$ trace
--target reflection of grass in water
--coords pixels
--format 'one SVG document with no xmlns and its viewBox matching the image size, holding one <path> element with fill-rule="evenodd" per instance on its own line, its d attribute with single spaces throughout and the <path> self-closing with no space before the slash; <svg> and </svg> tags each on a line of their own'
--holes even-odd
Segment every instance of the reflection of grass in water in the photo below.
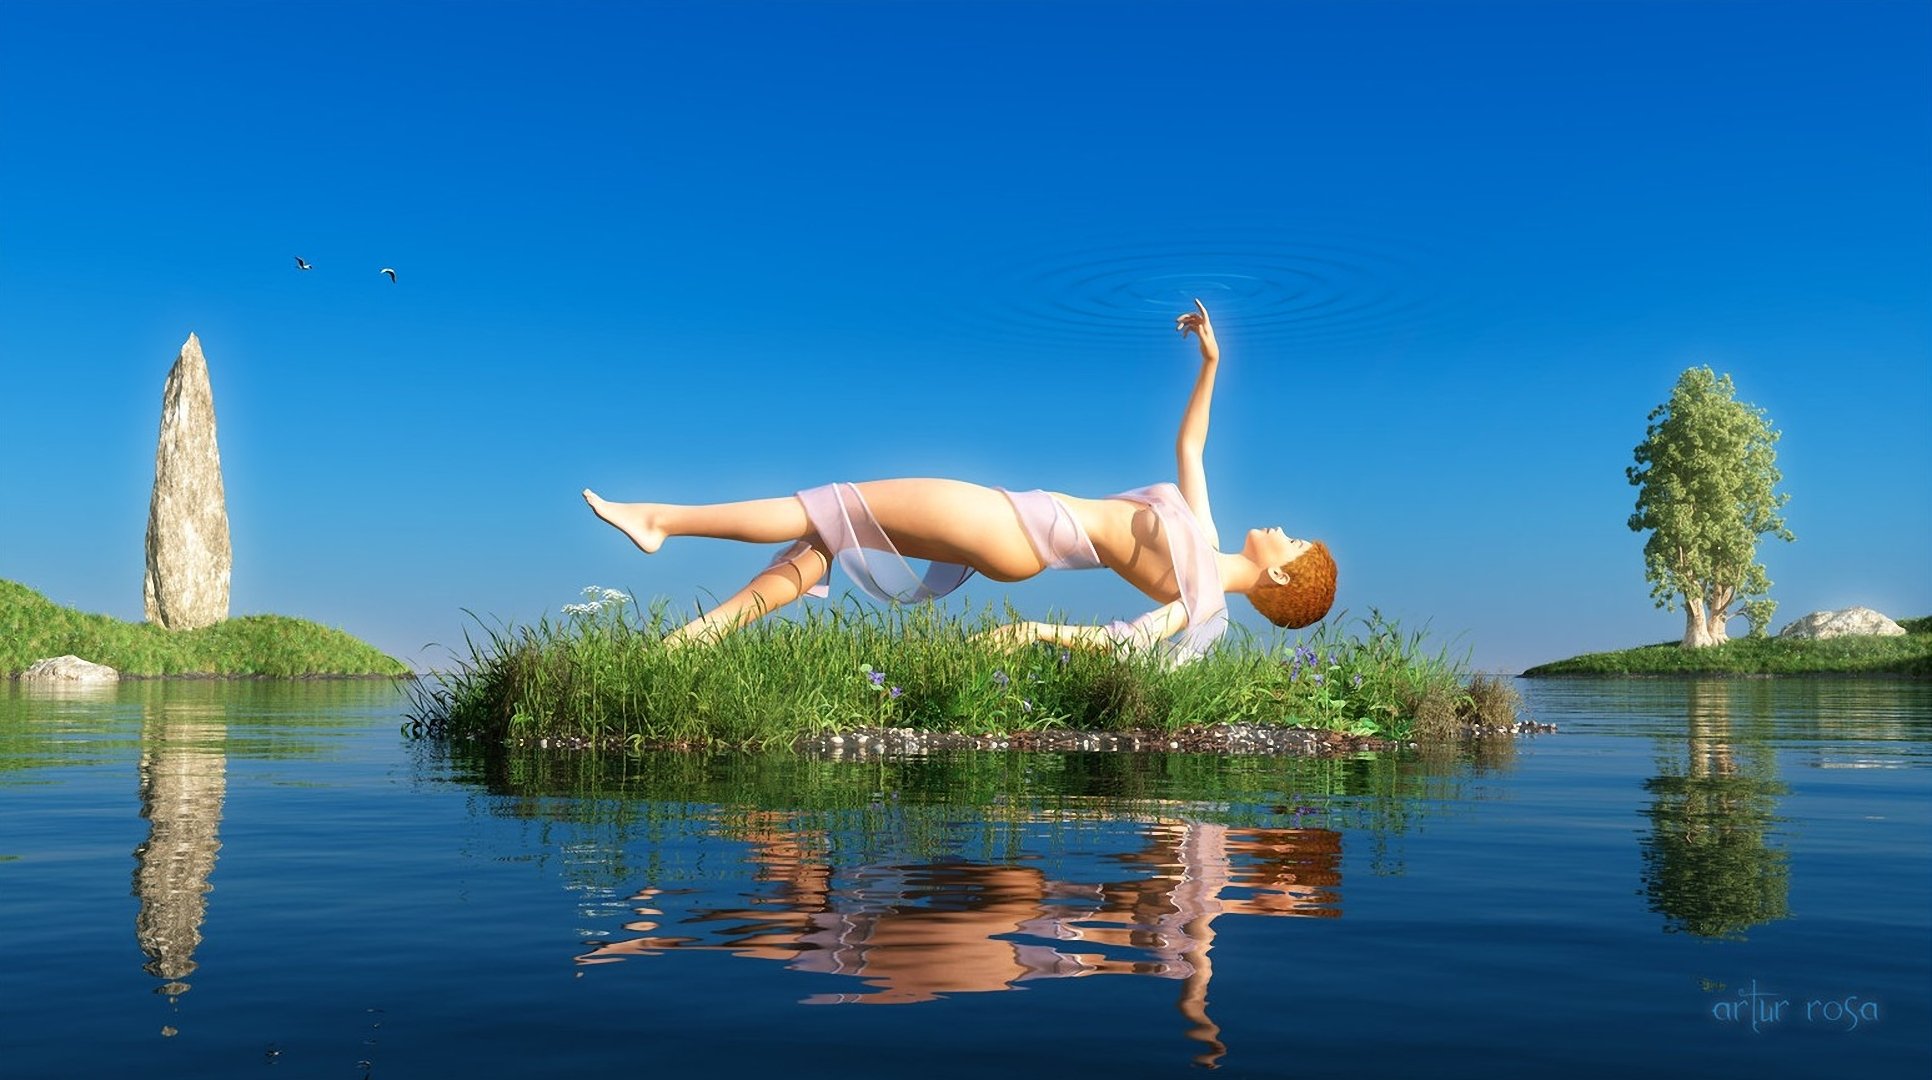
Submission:
<svg viewBox="0 0 1932 1080">
<path fill-rule="evenodd" d="M 77 694 L 43 686 L 0 684 L 0 783 L 19 784 L 26 770 L 97 765 L 127 758 L 153 742 L 251 761 L 316 759 L 332 752 L 339 737 L 391 724 L 405 696 L 397 681 L 358 679 L 137 679 L 120 681 Z"/>
<path fill-rule="evenodd" d="M 948 752 L 905 758 L 838 760 L 781 752 L 568 752 L 449 739 L 430 744 L 436 756 L 447 756 L 459 781 L 482 786 L 494 796 L 492 813 L 581 828 L 602 850 L 625 849 L 632 840 L 702 832 L 731 836 L 774 829 L 774 819 L 795 830 L 830 835 L 836 844 L 860 844 L 933 859 L 949 853 L 998 857 L 1015 849 L 1025 827 L 1076 830 L 1112 822 L 1186 819 L 1260 828 L 1332 828 L 1369 833 L 1368 864 L 1378 872 L 1395 872 L 1401 863 L 1389 843 L 1431 814 L 1452 813 L 1474 776 L 1511 767 L 1510 740 L 1480 740 L 1460 753 L 1449 747 L 1326 758 L 1165 753 Z"/>
<path fill-rule="evenodd" d="M 989 734 L 1046 727 L 1104 730 L 1151 728 L 1170 731 L 1228 723 L 1293 725 L 1396 737 L 1446 734 L 1470 717 L 1477 698 L 1463 685 L 1464 666 L 1373 612 L 1354 636 L 1341 630 L 1340 616 L 1295 641 L 1232 630 L 1226 643 L 1195 663 L 1171 667 L 1154 657 L 1035 646 L 1008 652 L 978 644 L 972 636 L 996 624 L 989 610 L 972 619 L 948 616 L 931 605 L 871 610 L 854 605 L 809 610 L 800 621 L 764 620 L 705 648 L 665 649 L 662 608 L 639 619 L 623 600 L 567 607 L 564 620 L 490 630 L 453 669 L 416 689 L 415 720 L 452 735 L 513 744 L 554 742 L 609 747 L 786 745 L 800 737 L 872 725 Z M 1425 711 L 1450 722 L 1419 732 L 1416 721 Z"/>
<path fill-rule="evenodd" d="M 0 579 L 0 674 L 12 675 L 42 659 L 71 654 L 133 676 L 193 674 L 236 676 L 373 675 L 408 675 L 406 666 L 342 631 L 308 621 L 272 615 L 241 616 L 197 630 L 171 631 L 154 624 L 130 622 L 62 607 L 19 583 Z"/>
</svg>

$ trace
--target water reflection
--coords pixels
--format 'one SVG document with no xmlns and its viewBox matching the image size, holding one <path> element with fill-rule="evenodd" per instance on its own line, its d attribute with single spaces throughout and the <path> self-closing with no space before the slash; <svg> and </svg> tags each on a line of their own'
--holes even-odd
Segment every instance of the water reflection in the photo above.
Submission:
<svg viewBox="0 0 1932 1080">
<path fill-rule="evenodd" d="M 148 837 L 134 849 L 133 894 L 139 902 L 135 923 L 136 940 L 148 960 L 143 969 L 163 982 L 157 991 L 176 998 L 191 988 L 185 979 L 197 969 L 194 954 L 200 944 L 210 880 L 220 847 L 219 828 L 226 789 L 225 724 L 222 709 L 203 704 L 162 700 L 144 702 L 138 774 L 140 813 L 149 826 Z"/>
<path fill-rule="evenodd" d="M 1048 1073 L 1153 1073 L 1191 1056 L 1246 1074 L 1478 1072 L 1498 1057 L 1636 1076 L 1666 1060 L 1705 1074 L 1925 1075 L 1927 777 L 1932 777 L 1932 684 L 1743 682 L 1691 692 L 1687 681 L 1603 681 L 1533 686 L 1532 714 L 1562 731 L 1457 757 L 1404 753 L 1335 762 L 1153 755 L 996 754 L 834 764 L 793 755 L 490 754 L 462 743 L 399 742 L 392 689 L 328 684 L 128 684 L 111 700 L 47 700 L 0 682 L 0 861 L 0 955 L 7 959 L 6 1076 L 114 1075 L 150 1061 L 171 1075 L 219 1075 L 264 1069 L 264 1044 L 288 1048 L 273 1069 L 321 1075 L 377 1053 L 484 1074 L 634 1070 L 640 1044 L 670 1073 L 975 1074 L 997 1055 Z M 1712 1023 L 1703 977 L 1729 985 L 1883 1003 L 1886 1021 L 1843 1034 L 1799 1017 L 1762 1036 Z M 1711 870 L 1738 848 L 1789 873 L 1791 917 L 1767 926 L 1717 907 L 1727 885 Z M 796 1000 L 821 993 L 859 1004 L 938 995 L 900 1008 L 801 1009 Z M 424 934 L 448 937 L 455 927 L 488 938 L 488 948 L 424 950 Z M 1857 756 L 1896 767 L 1832 772 L 1811 765 Z M 230 954 L 227 942 L 274 942 L 274 961 Z M 1694 934 L 1727 921 L 1751 935 L 1743 944 Z M 1391 1039 L 1390 988 L 1412 1003 Z M 1619 850 L 1651 861 L 1603 879 Z M 1593 972 L 1591 994 L 1560 993 L 1581 971 Z M 177 1007 L 151 989 L 193 982 Z M 142 956 L 129 936 L 138 901 Z"/>
<path fill-rule="evenodd" d="M 1339 919 L 1343 840 L 1370 876 L 1403 873 L 1403 839 L 1427 820 L 1451 817 L 1489 797 L 1516 766 L 1514 746 L 1485 746 L 1458 753 L 1387 753 L 1338 758 L 1106 753 L 950 753 L 842 762 L 789 753 L 589 755 L 444 744 L 452 776 L 491 792 L 477 807 L 481 820 L 522 822 L 539 859 L 550 859 L 576 903 L 579 966 L 693 953 L 771 961 L 772 974 L 801 983 L 796 996 L 809 1004 L 910 1004 L 1099 975 L 1133 975 L 1173 985 L 1174 1029 L 1190 1038 L 1197 1062 L 1213 1066 L 1231 1043 L 1211 1015 L 1209 992 L 1219 958 L 1225 979 L 1253 979 L 1254 969 L 1213 951 L 1231 926 L 1302 918 Z M 756 965 L 726 964 L 756 978 Z"/>
<path fill-rule="evenodd" d="M 1655 798 L 1646 812 L 1653 826 L 1642 846 L 1644 888 L 1652 909 L 1665 916 L 1667 929 L 1713 938 L 1743 939 L 1746 929 L 1788 917 L 1789 869 L 1787 852 L 1768 843 L 1778 799 L 1789 791 L 1778 779 L 1772 740 L 1773 718 L 1765 708 L 1752 708 L 1739 724 L 1732 716 L 1735 687 L 1726 681 L 1696 681 L 1687 686 L 1687 738 L 1681 751 L 1660 759 L 1660 773 L 1644 782 Z"/>
<path fill-rule="evenodd" d="M 1041 979 L 1133 974 L 1180 982 L 1176 1005 L 1190 1037 L 1204 1045 L 1197 1062 L 1212 1065 L 1227 1049 L 1207 1011 L 1216 921 L 1224 916 L 1340 917 L 1341 833 L 1327 828 L 1238 828 L 1215 822 L 1156 820 L 1141 825 L 1135 847 L 1100 857 L 1116 869 L 1092 879 L 1053 876 L 1029 856 L 1007 863 L 966 860 L 904 864 L 882 861 L 840 865 L 835 838 L 786 814 L 758 813 L 723 829 L 747 844 L 748 879 L 770 888 L 738 897 L 741 903 L 671 910 L 692 892 L 646 887 L 632 895 L 638 919 L 624 924 L 633 937 L 600 942 L 577 960 L 590 965 L 675 951 L 709 950 L 782 963 L 791 970 L 857 977 L 867 990 L 807 996 L 806 1004 L 901 1004 L 931 1001 L 953 993 L 1008 990 Z"/>
</svg>

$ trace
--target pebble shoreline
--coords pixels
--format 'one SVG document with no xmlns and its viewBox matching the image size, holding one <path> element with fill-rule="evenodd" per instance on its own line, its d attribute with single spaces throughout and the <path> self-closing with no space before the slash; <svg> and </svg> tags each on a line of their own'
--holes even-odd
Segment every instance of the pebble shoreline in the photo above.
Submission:
<svg viewBox="0 0 1932 1080">
<path fill-rule="evenodd" d="M 1330 756 L 1412 747 L 1417 743 L 1313 729 L 1262 724 L 1228 724 L 1170 732 L 1147 729 L 1120 731 L 1093 731 L 1052 729 L 985 736 L 904 728 L 863 728 L 800 739 L 792 749 L 811 756 L 906 755 L 962 750 L 1003 750 L 1065 752 L 1165 752 L 1263 755 Z M 1522 722 L 1507 726 L 1467 726 L 1461 734 L 1467 739 L 1524 736 L 1555 732 L 1555 725 Z"/>
<path fill-rule="evenodd" d="M 906 756 L 958 751 L 1213 753 L 1227 755 L 1288 755 L 1318 757 L 1418 747 L 1419 743 L 1315 729 L 1265 724 L 1227 724 L 1169 732 L 1149 728 L 1112 731 L 1052 729 L 991 735 L 924 730 L 912 728 L 863 727 L 801 738 L 790 747 L 794 752 L 813 757 Z M 1555 733 L 1556 725 L 1524 721 L 1509 725 L 1464 725 L 1456 742 Z M 544 749 L 591 749 L 591 740 L 567 737 L 544 737 L 534 743 Z M 686 745 L 642 746 L 646 750 L 689 750 L 698 748 Z M 619 743 L 611 749 L 631 749 Z"/>
</svg>

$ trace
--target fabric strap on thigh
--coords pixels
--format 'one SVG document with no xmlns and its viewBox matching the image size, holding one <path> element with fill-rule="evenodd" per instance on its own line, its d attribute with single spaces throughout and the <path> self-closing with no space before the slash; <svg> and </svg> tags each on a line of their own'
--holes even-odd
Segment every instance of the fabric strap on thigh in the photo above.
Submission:
<svg viewBox="0 0 1932 1080">
<path fill-rule="evenodd" d="M 976 572 L 969 566 L 933 561 L 922 574 L 898 552 L 854 484 L 834 483 L 797 492 L 812 527 L 835 565 L 844 570 L 861 591 L 882 602 L 915 603 L 948 595 Z M 778 554 L 771 566 L 789 561 L 813 545 L 802 539 Z M 825 577 L 807 593 L 821 598 L 829 595 L 830 566 Z"/>
</svg>

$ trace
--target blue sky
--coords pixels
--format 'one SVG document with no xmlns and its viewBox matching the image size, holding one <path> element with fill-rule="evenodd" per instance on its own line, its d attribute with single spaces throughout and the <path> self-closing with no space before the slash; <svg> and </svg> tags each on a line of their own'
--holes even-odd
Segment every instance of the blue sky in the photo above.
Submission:
<svg viewBox="0 0 1932 1080">
<path fill-rule="evenodd" d="M 1796 543 L 1761 548 L 1783 620 L 1859 603 L 1903 617 L 1932 611 L 1932 6 L 1925 3 L 1236 3 L 102 4 L 0 4 L 0 574 L 84 610 L 140 618 L 143 538 L 162 380 L 187 333 L 199 334 L 212 369 L 235 555 L 232 611 L 293 614 L 341 627 L 423 667 L 443 662 L 473 621 L 534 621 L 595 583 L 688 606 L 737 587 L 767 552 L 688 539 L 647 560 L 583 509 L 575 492 L 692 501 L 770 496 L 837 479 L 927 474 L 1096 495 L 1172 478 L 1172 435 L 1195 359 L 1170 322 L 1191 294 L 1214 310 L 1225 356 L 1207 463 L 1222 533 L 1270 523 L 1330 541 L 1349 618 L 1377 608 L 1494 670 L 1678 636 L 1682 617 L 1651 606 L 1624 473 L 1649 413 L 1685 367 L 1709 363 L 1774 420 Z M 965 599 L 1102 619 L 1138 614 L 1144 599 L 1106 573 L 1059 573 L 1010 587 L 971 582 Z"/>
</svg>

